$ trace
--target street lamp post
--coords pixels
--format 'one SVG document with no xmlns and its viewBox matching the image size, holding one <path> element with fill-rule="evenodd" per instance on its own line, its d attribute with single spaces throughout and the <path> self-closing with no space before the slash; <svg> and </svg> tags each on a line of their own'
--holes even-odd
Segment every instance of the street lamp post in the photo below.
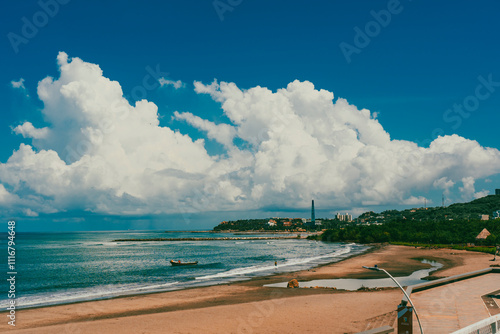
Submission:
<svg viewBox="0 0 500 334">
<path fill-rule="evenodd" d="M 421 325 L 417 311 L 409 296 L 403 288 L 396 280 L 393 276 L 388 273 L 385 269 L 380 268 L 376 265 L 373 267 L 363 266 L 363 268 L 376 271 L 382 271 L 390 277 L 402 291 L 408 301 L 409 301 L 415 312 L 416 317 L 418 322 L 421 334 L 423 334 L 424 333 Z"/>
</svg>

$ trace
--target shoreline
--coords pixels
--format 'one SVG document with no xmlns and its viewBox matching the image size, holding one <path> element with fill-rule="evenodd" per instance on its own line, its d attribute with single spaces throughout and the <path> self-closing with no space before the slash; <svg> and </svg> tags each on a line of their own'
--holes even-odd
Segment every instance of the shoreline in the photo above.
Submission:
<svg viewBox="0 0 500 334">
<path fill-rule="evenodd" d="M 335 319 L 335 328 L 342 329 L 341 333 L 347 333 L 362 329 L 367 318 L 393 311 L 402 295 L 398 288 L 389 288 L 368 292 L 305 288 L 291 289 L 262 287 L 264 284 L 287 281 L 293 278 L 304 281 L 325 278 L 384 278 L 383 273 L 364 270 L 361 266 L 377 264 L 397 277 L 416 270 L 430 267 L 416 260 L 424 258 L 441 262 L 444 266 L 432 274 L 448 276 L 484 268 L 492 264 L 490 255 L 479 253 L 446 249 L 424 249 L 405 246 L 385 245 L 370 245 L 374 246 L 360 254 L 350 256 L 337 262 L 322 265 L 306 270 L 252 278 L 248 280 L 203 287 L 196 287 L 180 290 L 123 296 L 101 300 L 23 309 L 19 311 L 19 321 L 14 330 L 30 329 L 29 333 L 63 332 L 62 328 L 69 326 L 80 328 L 85 332 L 94 325 L 109 328 L 97 331 L 104 333 L 132 333 L 138 329 L 139 324 L 148 321 L 154 321 L 146 332 L 161 333 L 165 322 L 174 319 L 179 333 L 206 333 L 237 332 L 238 324 L 227 318 L 228 314 L 245 316 L 258 305 L 272 306 L 275 313 L 285 312 L 282 318 L 271 317 L 272 322 L 268 323 L 267 318 L 262 320 L 270 328 L 268 333 L 274 333 L 285 327 L 289 333 L 301 332 L 290 327 L 287 311 L 290 307 L 294 308 L 305 303 L 321 316 Z M 344 305 L 347 311 L 351 304 L 362 309 L 364 315 L 349 314 L 333 315 L 329 310 L 336 305 Z M 305 319 L 298 328 L 304 328 L 315 323 Z M 209 318 L 211 322 L 201 327 L 195 327 Z M 0 324 L 0 330 L 6 330 L 6 324 Z M 345 311 L 341 308 L 336 310 L 340 314 Z M 328 301 L 330 307 L 324 307 Z M 198 314 L 194 320 L 193 314 Z"/>
<path fill-rule="evenodd" d="M 258 287 L 267 284 L 279 283 L 284 281 L 288 281 L 296 277 L 303 281 L 308 281 L 322 279 L 349 278 L 372 279 L 383 277 L 383 275 L 368 271 L 361 274 L 346 274 L 341 277 L 333 276 L 321 273 L 321 268 L 328 267 L 358 257 L 372 253 L 391 245 L 384 244 L 377 243 L 373 244 L 362 244 L 370 248 L 359 253 L 350 255 L 337 261 L 320 264 L 309 269 L 292 271 L 288 272 L 274 273 L 266 275 L 250 277 L 235 280 L 230 282 L 216 283 L 208 285 L 182 287 L 178 289 L 159 291 L 151 291 L 141 292 L 112 296 L 103 296 L 85 300 L 80 300 L 43 305 L 22 307 L 17 309 L 24 310 L 41 309 L 69 305 L 89 303 L 102 301 L 144 296 L 181 291 L 210 288 L 215 286 L 234 285 L 254 286 Z M 427 265 L 415 262 L 414 266 L 410 267 L 406 270 L 400 270 L 392 273 L 396 277 L 408 275 L 417 270 L 426 269 Z M 449 268 L 450 265 L 443 263 L 443 267 L 435 271 L 434 274 Z M 431 256 L 426 259 L 434 260 Z"/>
<path fill-rule="evenodd" d="M 55 302 L 52 304 L 21 307 L 17 310 L 25 310 L 49 308 L 67 305 L 79 304 L 110 300 L 132 297 L 136 297 L 180 291 L 209 288 L 215 286 L 230 285 L 244 283 L 250 283 L 255 281 L 257 286 L 268 283 L 258 283 L 275 277 L 279 277 L 283 275 L 287 276 L 306 271 L 314 270 L 322 267 L 331 265 L 365 254 L 369 253 L 384 246 L 381 244 L 360 244 L 367 247 L 370 247 L 359 253 L 351 254 L 346 257 L 342 257 L 336 261 L 319 264 L 309 269 L 296 270 L 288 272 L 273 273 L 265 275 L 261 275 L 250 277 L 244 277 L 226 282 L 213 282 L 213 284 L 194 286 L 187 286 L 160 291 L 156 291 L 134 292 L 111 296 L 102 296 L 84 300 L 76 300 L 65 302 Z M 295 237 L 284 237 L 284 239 L 298 239 Z M 348 243 L 341 243 L 347 246 Z M 283 239 L 283 237 L 278 237 L 278 239 Z"/>
</svg>

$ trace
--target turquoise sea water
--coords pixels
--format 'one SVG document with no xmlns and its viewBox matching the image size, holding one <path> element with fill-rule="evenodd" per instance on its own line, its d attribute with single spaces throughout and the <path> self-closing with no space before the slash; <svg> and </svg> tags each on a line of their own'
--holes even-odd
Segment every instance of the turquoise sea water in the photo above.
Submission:
<svg viewBox="0 0 500 334">
<path fill-rule="evenodd" d="M 175 290 L 189 287 L 219 284 L 282 272 L 287 272 L 311 268 L 320 264 L 337 261 L 365 250 L 366 246 L 353 244 L 327 243 L 303 240 L 241 240 L 207 241 L 143 242 L 113 242 L 113 240 L 126 238 L 245 237 L 245 235 L 226 234 L 152 231 L 120 231 L 116 232 L 27 233 L 17 233 L 16 238 L 16 303 L 18 308 L 58 304 L 142 293 Z M 172 259 L 186 261 L 199 261 L 199 265 L 186 267 L 173 267 L 168 263 Z M 4 308 L 8 306 L 7 282 L 3 279 L 2 290 L 6 292 L 0 296 L 0 307 Z M 7 234 L 1 234 L 1 249 L 7 249 Z M 7 251 L 1 262 L 7 274 Z M 279 264 L 275 268 L 274 260 Z"/>
</svg>

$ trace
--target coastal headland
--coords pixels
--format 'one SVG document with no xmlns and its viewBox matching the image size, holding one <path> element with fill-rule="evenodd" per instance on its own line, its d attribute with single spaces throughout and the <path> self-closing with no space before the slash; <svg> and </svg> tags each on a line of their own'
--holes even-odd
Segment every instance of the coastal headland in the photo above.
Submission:
<svg viewBox="0 0 500 334">
<path fill-rule="evenodd" d="M 384 325 L 391 321 L 403 294 L 396 288 L 356 291 L 347 291 L 323 288 L 311 289 L 301 288 L 297 289 L 267 288 L 262 285 L 296 279 L 300 281 L 331 278 L 383 278 L 383 273 L 364 270 L 362 266 L 375 264 L 387 270 L 394 276 L 405 276 L 416 270 L 428 268 L 428 264 L 422 263 L 421 258 L 442 262 L 443 268 L 432 274 L 441 277 L 450 276 L 486 268 L 495 263 L 491 261 L 492 256 L 488 254 L 458 250 L 420 248 L 390 245 L 377 245 L 367 252 L 339 262 L 304 271 L 257 278 L 242 282 L 167 292 L 123 297 L 112 299 L 20 310 L 14 329 L 5 322 L 0 324 L 0 332 L 35 333 L 218 333 L 354 333 L 379 324 Z"/>
</svg>

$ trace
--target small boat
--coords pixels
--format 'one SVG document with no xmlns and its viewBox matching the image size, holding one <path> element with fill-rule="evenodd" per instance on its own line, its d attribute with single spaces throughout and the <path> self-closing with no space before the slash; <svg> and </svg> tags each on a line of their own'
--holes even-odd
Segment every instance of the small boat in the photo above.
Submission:
<svg viewBox="0 0 500 334">
<path fill-rule="evenodd" d="M 174 266 L 180 266 L 193 265 L 197 265 L 198 263 L 198 261 L 192 262 L 181 262 L 179 259 L 178 261 L 170 260 L 171 265 Z"/>
</svg>

